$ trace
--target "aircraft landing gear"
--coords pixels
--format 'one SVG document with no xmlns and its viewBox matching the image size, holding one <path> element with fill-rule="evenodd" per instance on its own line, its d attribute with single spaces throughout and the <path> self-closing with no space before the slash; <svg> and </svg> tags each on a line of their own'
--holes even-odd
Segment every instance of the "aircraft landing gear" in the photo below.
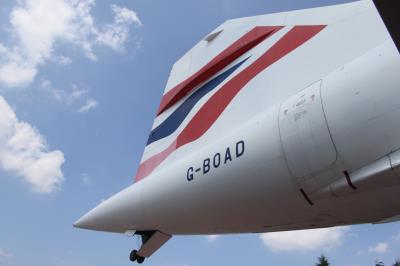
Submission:
<svg viewBox="0 0 400 266">
<path fill-rule="evenodd" d="M 130 261 L 135 262 L 136 260 L 138 264 L 140 264 L 144 262 L 145 258 L 140 256 L 137 254 L 137 250 L 132 250 L 129 257 Z"/>
<path fill-rule="evenodd" d="M 131 262 L 135 262 L 135 261 L 139 264 L 143 263 L 145 259 L 149 257 L 157 250 L 166 242 L 171 238 L 171 235 L 169 235 L 162 233 L 158 231 L 137 231 L 132 235 L 135 236 L 140 236 L 142 244 L 139 250 L 132 250 L 129 257 Z"/>
</svg>

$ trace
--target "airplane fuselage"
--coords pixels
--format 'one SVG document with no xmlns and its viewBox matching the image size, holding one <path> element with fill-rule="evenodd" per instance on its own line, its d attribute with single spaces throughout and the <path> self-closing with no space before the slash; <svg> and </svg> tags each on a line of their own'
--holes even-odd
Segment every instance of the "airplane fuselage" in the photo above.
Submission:
<svg viewBox="0 0 400 266">
<path fill-rule="evenodd" d="M 400 202 L 398 198 L 400 191 L 400 176 L 388 185 L 383 182 L 372 189 L 360 192 L 356 190 L 341 198 L 333 193 L 318 199 L 318 190 L 324 188 L 334 181 L 345 178 L 344 171 L 351 173 L 396 151 L 400 146 L 400 103 L 398 99 L 400 58 L 394 45 L 388 41 L 364 55 L 345 65 L 298 93 L 264 111 L 222 138 L 206 145 L 151 176 L 139 181 L 102 204 L 114 213 L 109 220 L 103 218 L 96 229 L 122 233 L 129 230 L 158 230 L 170 234 L 206 234 L 272 231 L 362 223 L 378 222 L 400 213 Z M 287 151 L 299 155 L 290 162 L 294 168 L 289 167 L 284 142 L 302 141 L 309 136 L 313 150 L 308 154 L 300 148 Z M 285 121 L 284 108 L 288 103 L 297 119 L 291 129 L 303 126 L 307 128 L 292 133 L 299 136 L 281 136 L 282 126 Z M 296 163 L 304 164 L 308 156 L 317 162 L 314 169 L 296 169 Z M 313 135 L 327 135 L 325 146 L 331 147 L 328 151 L 322 146 L 312 146 L 324 143 L 313 142 Z M 315 95 L 314 104 L 309 97 L 304 102 L 302 95 Z M 292 171 L 305 172 L 304 177 L 296 177 Z M 320 114 L 307 113 L 322 110 Z M 306 198 L 300 190 L 307 194 Z M 321 106 L 315 108 L 313 104 Z"/>
</svg>

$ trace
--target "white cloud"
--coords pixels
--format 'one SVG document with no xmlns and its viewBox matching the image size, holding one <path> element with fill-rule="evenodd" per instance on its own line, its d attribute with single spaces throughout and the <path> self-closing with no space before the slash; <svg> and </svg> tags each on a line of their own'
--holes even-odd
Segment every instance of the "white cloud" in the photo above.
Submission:
<svg viewBox="0 0 400 266">
<path fill-rule="evenodd" d="M 210 235 L 206 236 L 206 237 L 209 242 L 214 242 L 217 238 L 221 237 L 218 235 Z"/>
<path fill-rule="evenodd" d="M 28 60 L 36 63 L 40 63 L 51 55 L 53 49 L 54 41 L 58 38 L 69 38 L 68 34 L 70 34 L 70 24 L 73 20 L 75 16 L 75 10 L 69 1 L 57 0 L 26 0 L 24 1 L 20 1 L 20 5 L 15 6 L 11 13 L 11 23 L 15 35 L 20 42 L 20 48 L 23 48 L 23 51 Z"/>
<path fill-rule="evenodd" d="M 74 99 L 78 99 L 82 97 L 83 95 L 87 94 L 87 90 L 80 88 L 76 85 L 72 85 L 72 90 L 69 95 L 70 98 Z"/>
<path fill-rule="evenodd" d="M 103 26 L 101 31 L 97 32 L 97 41 L 101 44 L 109 47 L 115 50 L 120 50 L 124 47 L 124 43 L 126 43 L 128 39 L 129 35 L 129 27 L 126 26 L 131 24 L 141 26 L 142 24 L 140 20 L 135 12 L 126 8 L 117 6 L 118 5 L 112 5 L 111 8 L 114 14 L 114 23 Z"/>
<path fill-rule="evenodd" d="M 79 108 L 78 112 L 83 113 L 87 112 L 92 109 L 97 107 L 98 106 L 98 102 L 96 100 L 92 99 L 88 99 L 84 105 L 80 108 Z"/>
<path fill-rule="evenodd" d="M 10 254 L 5 251 L 0 249 L 0 261 L 1 259 L 10 258 L 11 256 L 11 254 Z"/>
<path fill-rule="evenodd" d="M 348 229 L 347 227 L 337 227 L 333 228 L 327 228 L 317 229 L 303 230 L 282 232 L 264 233 L 260 237 L 265 246 L 275 252 L 286 251 L 311 251 L 319 249 L 331 248 L 336 246 L 340 244 L 345 234 Z"/>
<path fill-rule="evenodd" d="M 24 86 L 28 84 L 34 79 L 37 74 L 37 70 L 36 68 L 29 65 L 26 65 L 15 62 L 8 62 L 5 64 L 0 66 L 0 81 L 10 87 L 15 87 Z"/>
<path fill-rule="evenodd" d="M 121 7 L 116 5 L 112 5 L 111 8 L 115 15 L 115 23 L 120 24 L 128 23 L 132 23 L 139 26 L 142 26 L 142 22 L 141 21 L 135 12 L 124 7 Z"/>
<path fill-rule="evenodd" d="M 66 104 L 70 104 L 78 100 L 82 99 L 82 97 L 88 93 L 87 90 L 81 88 L 76 85 L 72 85 L 70 89 L 71 90 L 65 90 L 59 89 L 54 86 L 51 81 L 44 79 L 43 78 L 40 82 L 39 87 L 41 89 L 48 94 L 54 99 L 62 103 Z"/>
<path fill-rule="evenodd" d="M 18 120 L 15 114 L 3 97 L 0 96 L 0 166 L 3 170 L 11 172 L 22 178 L 32 186 L 34 190 L 40 193 L 49 193 L 59 189 L 64 179 L 61 167 L 65 160 L 62 152 L 58 150 L 49 152 L 45 139 L 37 130 L 28 123 Z"/>
<path fill-rule="evenodd" d="M 101 24 L 97 23 L 91 12 L 96 0 L 20 0 L 12 9 L 10 16 L 10 22 L 14 43 L 9 46 L 0 43 L 0 83 L 10 87 L 16 87 L 29 85 L 37 75 L 39 67 L 52 60 L 62 65 L 71 64 L 71 59 L 63 55 L 56 55 L 54 45 L 57 42 L 69 43 L 82 49 L 87 57 L 92 60 L 98 60 L 93 48 L 105 46 L 118 51 L 123 49 L 129 38 L 130 27 L 143 25 L 135 12 L 126 8 L 112 5 L 111 10 L 114 14 L 114 22 L 107 24 Z"/>
<path fill-rule="evenodd" d="M 54 61 L 60 65 L 60 66 L 64 66 L 68 65 L 72 63 L 72 59 L 63 55 L 58 55 L 60 56 L 54 56 Z"/>
<path fill-rule="evenodd" d="M 382 254 L 387 252 L 389 248 L 389 245 L 388 244 L 384 242 L 379 242 L 381 243 L 377 243 L 376 245 L 369 248 L 369 252 Z"/>
</svg>

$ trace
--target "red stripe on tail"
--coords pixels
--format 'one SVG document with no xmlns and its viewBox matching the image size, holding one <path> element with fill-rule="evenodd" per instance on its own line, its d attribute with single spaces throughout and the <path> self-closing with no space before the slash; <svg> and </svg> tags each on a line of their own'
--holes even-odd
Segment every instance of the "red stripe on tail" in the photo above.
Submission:
<svg viewBox="0 0 400 266">
<path fill-rule="evenodd" d="M 283 27 L 277 26 L 272 27 L 266 26 L 262 27 L 256 27 L 236 41 L 231 45 L 219 54 L 207 64 L 198 71 L 166 93 L 162 98 L 158 112 L 158 115 L 188 94 L 193 88 L 204 82 L 213 76 L 236 59 L 257 45 Z"/>
</svg>

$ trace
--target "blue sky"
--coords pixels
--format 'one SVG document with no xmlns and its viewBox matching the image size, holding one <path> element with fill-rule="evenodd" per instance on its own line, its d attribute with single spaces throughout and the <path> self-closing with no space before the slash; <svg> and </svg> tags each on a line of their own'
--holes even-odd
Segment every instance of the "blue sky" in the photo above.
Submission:
<svg viewBox="0 0 400 266">
<path fill-rule="evenodd" d="M 344 2 L 329 0 L 288 0 L 274 1 L 248 0 L 158 1 L 148 0 L 114 1 L 76 0 L 1 0 L 0 10 L 0 207 L 3 211 L 0 217 L 0 265 L 11 266 L 29 265 L 52 266 L 130 265 L 128 252 L 138 244 L 136 240 L 120 235 L 77 230 L 71 226 L 75 220 L 102 200 L 132 183 L 157 108 L 172 64 L 198 41 L 227 19 Z M 196 236 L 175 237 L 145 263 L 156 266 L 251 265 L 314 265 L 317 256 L 323 252 L 329 257 L 333 265 L 349 266 L 372 265 L 376 258 L 382 260 L 389 265 L 400 253 L 400 223 L 382 225 L 363 225 L 317 231 L 264 235 L 255 234 L 214 237 Z"/>
</svg>

